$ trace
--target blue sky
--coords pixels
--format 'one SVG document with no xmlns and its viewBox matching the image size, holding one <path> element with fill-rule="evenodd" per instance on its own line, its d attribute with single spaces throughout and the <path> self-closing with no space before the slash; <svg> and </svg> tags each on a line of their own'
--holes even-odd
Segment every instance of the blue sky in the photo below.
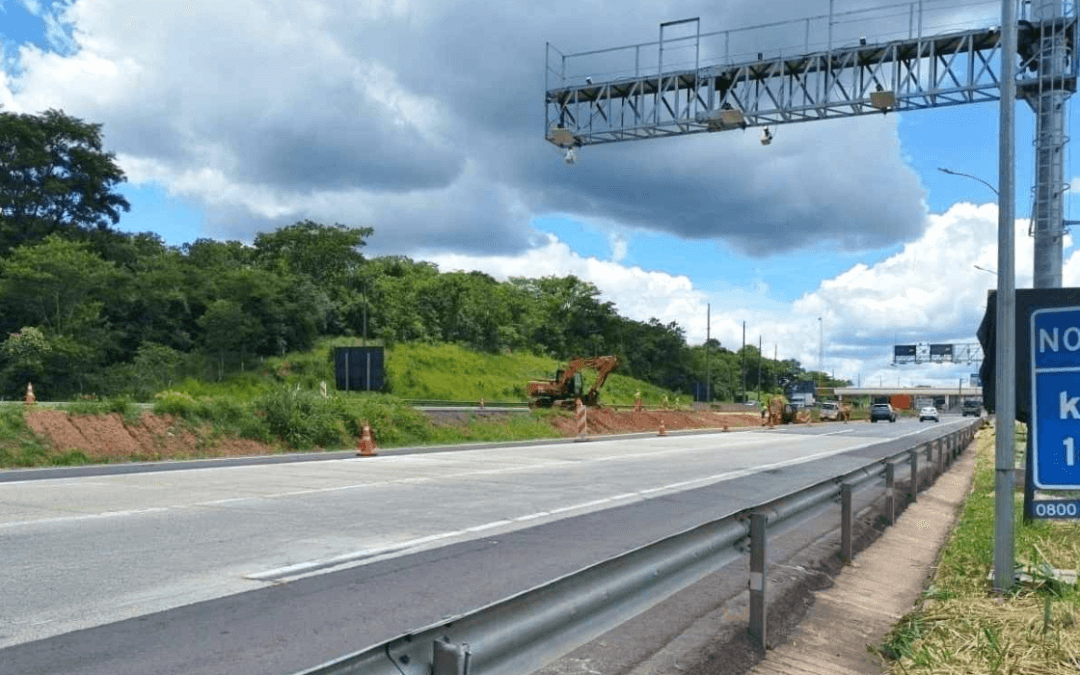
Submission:
<svg viewBox="0 0 1080 675">
<path fill-rule="evenodd" d="M 756 130 L 581 148 L 578 163 L 567 168 L 543 137 L 542 45 L 549 39 L 570 52 L 653 40 L 658 21 L 701 15 L 702 31 L 824 14 L 829 0 L 777 0 L 766 14 L 752 0 L 688 0 L 669 3 L 559 0 L 539 14 L 529 2 L 507 2 L 496 15 L 480 0 L 315 0 L 292 10 L 274 3 L 146 0 L 0 1 L 4 61 L 0 105 L 21 113 L 54 107 L 104 126 L 105 140 L 130 178 L 122 190 L 133 206 L 119 224 L 126 231 L 153 231 L 175 246 L 202 237 L 251 240 L 256 233 L 304 218 L 376 227 L 367 252 L 433 260 L 443 269 L 481 269 L 495 276 L 573 274 L 592 282 L 628 317 L 680 322 L 692 344 L 704 340 L 706 305 L 711 307 L 711 334 L 736 349 L 746 320 L 748 341 L 815 369 L 824 350 L 824 368 L 852 380 L 953 383 L 973 370 L 969 365 L 889 369 L 892 342 L 971 342 L 992 277 L 973 266 L 996 268 L 996 197 L 985 185 L 939 172 L 941 166 L 997 183 L 998 104 L 994 103 L 779 127 L 772 146 L 759 146 Z M 1032 114 L 1023 102 L 1017 106 L 1017 217 L 1030 212 Z M 1018 237 L 1018 285 L 1030 284 L 1030 239 Z M 837 12 L 881 5 L 883 0 L 836 0 Z M 1066 264 L 1066 285 L 1080 283 L 1080 264 Z M 961 15 L 971 2 L 935 0 Z M 562 11 L 574 12 L 573 25 L 554 19 Z M 1065 165 L 1068 181 L 1076 175 L 1070 152 Z"/>
</svg>

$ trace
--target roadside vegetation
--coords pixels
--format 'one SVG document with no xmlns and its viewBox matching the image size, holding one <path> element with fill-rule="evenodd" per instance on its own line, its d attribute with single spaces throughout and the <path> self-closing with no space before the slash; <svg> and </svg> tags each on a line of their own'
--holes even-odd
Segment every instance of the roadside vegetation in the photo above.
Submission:
<svg viewBox="0 0 1080 675">
<path fill-rule="evenodd" d="M 376 229 L 366 223 L 326 224 L 305 220 L 257 235 L 252 242 L 200 239 L 172 247 L 154 233 L 126 233 L 116 227 L 130 206 L 118 189 L 126 177 L 106 147 L 103 126 L 53 110 L 27 115 L 0 110 L 0 138 L 13 139 L 0 154 L 0 403 L 5 420 L 0 428 L 0 465 L 17 466 L 84 461 L 78 453 L 50 452 L 18 416 L 30 382 L 39 403 L 68 401 L 71 415 L 117 415 L 134 424 L 148 404 L 208 435 L 206 443 L 231 436 L 268 443 L 279 449 L 333 448 L 352 443 L 361 420 L 369 420 L 384 445 L 529 438 L 551 433 L 541 415 L 437 425 L 404 404 L 408 400 L 523 402 L 528 379 L 549 377 L 571 358 L 615 354 L 623 364 L 608 380 L 600 397 L 608 404 L 630 406 L 639 391 L 648 406 L 687 407 L 708 378 L 714 401 L 733 401 L 744 389 L 779 391 L 784 381 L 813 380 L 829 386 L 846 384 L 804 369 L 796 360 L 766 359 L 757 346 L 689 345 L 679 323 L 623 317 L 592 283 L 570 276 L 498 280 L 482 272 L 440 271 L 436 265 L 399 256 L 367 257 L 362 253 Z M 386 347 L 387 386 L 377 395 L 335 393 L 330 357 L 333 346 L 376 344 Z M 586 388 L 596 374 L 584 372 Z"/>
<path fill-rule="evenodd" d="M 1003 596 L 994 594 L 989 576 L 993 566 L 994 502 L 994 435 L 988 428 L 978 435 L 978 454 L 974 486 L 958 524 L 942 554 L 938 569 L 918 608 L 897 624 L 881 651 L 892 660 L 890 673 L 899 674 L 1074 674 L 1080 671 L 1080 588 L 1056 580 L 1051 570 L 1077 570 L 1080 566 L 1080 524 L 1074 521 L 1036 520 L 1027 526 L 1021 523 L 1022 493 L 1017 492 L 1015 535 L 1017 564 L 1025 569 L 1025 581 Z"/>
</svg>

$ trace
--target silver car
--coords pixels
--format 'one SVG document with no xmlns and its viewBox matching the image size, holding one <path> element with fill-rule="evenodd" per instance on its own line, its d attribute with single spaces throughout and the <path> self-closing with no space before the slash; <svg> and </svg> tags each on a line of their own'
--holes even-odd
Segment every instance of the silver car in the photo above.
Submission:
<svg viewBox="0 0 1080 675">
<path fill-rule="evenodd" d="M 935 422 L 939 421 L 938 413 L 935 407 L 931 406 L 920 408 L 919 421 L 932 420 Z"/>
</svg>

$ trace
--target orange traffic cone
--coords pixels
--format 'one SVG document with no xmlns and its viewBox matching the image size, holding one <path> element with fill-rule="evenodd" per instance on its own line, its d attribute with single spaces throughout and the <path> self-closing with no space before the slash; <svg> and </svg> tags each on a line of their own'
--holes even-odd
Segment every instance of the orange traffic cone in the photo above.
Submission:
<svg viewBox="0 0 1080 675">
<path fill-rule="evenodd" d="M 656 435 L 661 436 L 666 436 L 667 434 L 663 420 L 661 420 L 659 424 L 658 434 Z"/>
<path fill-rule="evenodd" d="M 375 444 L 372 437 L 370 426 L 366 423 L 362 426 L 362 432 L 358 447 L 357 456 L 368 457 L 378 455 L 375 451 Z"/>
</svg>

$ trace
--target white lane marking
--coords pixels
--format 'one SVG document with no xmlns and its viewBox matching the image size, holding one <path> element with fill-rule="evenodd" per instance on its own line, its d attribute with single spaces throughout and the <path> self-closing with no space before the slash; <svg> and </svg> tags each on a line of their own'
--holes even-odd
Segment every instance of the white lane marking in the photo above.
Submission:
<svg viewBox="0 0 1080 675">
<path fill-rule="evenodd" d="M 467 528 L 425 536 L 374 549 L 364 549 L 325 559 L 314 560 L 260 572 L 243 575 L 246 579 L 261 581 L 278 581 L 315 572 L 328 572 L 347 564 L 373 560 L 378 556 L 394 553 L 401 555 L 414 551 L 418 547 L 432 542 L 537 519 L 619 502 L 653 499 L 661 492 L 669 493 L 680 492 L 694 485 L 701 487 L 778 468 L 797 465 L 828 456 L 845 452 L 850 449 L 841 449 L 821 452 L 810 456 L 782 461 L 753 468 L 725 472 L 688 481 L 682 481 L 658 487 L 616 495 L 549 510 L 540 511 L 508 519 L 502 519 Z"/>
<path fill-rule="evenodd" d="M 175 510 L 212 506 L 243 501 L 256 501 L 391 485 L 428 483 L 446 479 L 515 472 L 561 465 L 576 465 L 585 462 L 627 459 L 683 452 L 707 451 L 711 448 L 678 448 L 654 452 L 611 456 L 589 460 L 554 460 L 538 464 L 529 464 L 479 471 L 464 471 L 456 473 L 359 483 L 325 488 L 318 488 L 263 495 L 214 500 L 190 504 L 115 511 L 0 523 L 0 530 L 19 526 L 73 522 L 95 519 L 147 514 Z M 732 472 L 645 490 L 638 494 L 651 494 L 698 483 L 719 482 L 782 466 L 790 466 L 839 453 L 856 450 L 881 442 L 903 438 L 923 432 L 921 428 L 890 439 L 878 440 L 838 450 L 832 450 L 780 463 L 758 467 L 754 470 Z M 766 436 L 761 439 L 750 442 L 748 438 L 741 443 L 749 445 L 775 441 L 775 436 Z M 850 433 L 855 429 L 849 429 L 817 435 L 822 436 Z M 556 513 L 583 508 L 583 504 L 559 509 Z M 423 457 L 433 464 L 438 464 L 435 457 Z M 242 467 L 218 467 L 223 468 L 246 468 Z M 411 459 L 409 457 L 391 459 Z"/>
</svg>

